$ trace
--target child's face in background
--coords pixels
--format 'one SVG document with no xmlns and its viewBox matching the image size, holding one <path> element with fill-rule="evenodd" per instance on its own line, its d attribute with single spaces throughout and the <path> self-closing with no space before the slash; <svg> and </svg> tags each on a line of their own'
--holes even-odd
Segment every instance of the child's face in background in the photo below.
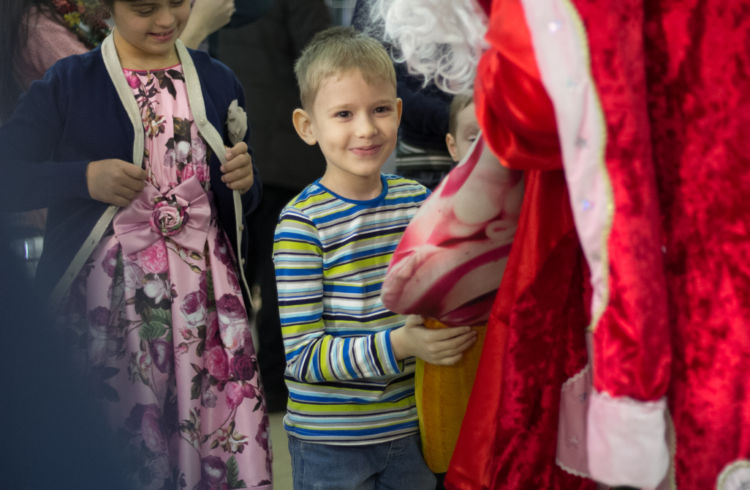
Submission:
<svg viewBox="0 0 750 490">
<path fill-rule="evenodd" d="M 471 103 L 459 112 L 456 119 L 456 135 L 446 134 L 446 144 L 453 160 L 457 162 L 461 160 L 467 153 L 479 133 L 479 128 L 475 113 L 475 105 Z"/>
<path fill-rule="evenodd" d="M 392 83 L 385 80 L 366 81 L 359 69 L 354 69 L 336 74 L 322 81 L 311 107 L 308 111 L 296 110 L 295 125 L 301 137 L 309 144 L 318 144 L 327 162 L 324 184 L 375 181 L 379 183 L 381 167 L 395 148 L 402 107 L 401 100 L 396 97 L 396 90 Z"/>
<path fill-rule="evenodd" d="M 190 0 L 137 0 L 133 1 L 117 0 L 113 3 L 112 16 L 115 26 L 115 41 L 118 52 L 124 67 L 138 69 L 161 68 L 169 65 L 162 64 L 173 61 L 175 57 L 174 43 L 182 32 L 190 14 Z"/>
</svg>

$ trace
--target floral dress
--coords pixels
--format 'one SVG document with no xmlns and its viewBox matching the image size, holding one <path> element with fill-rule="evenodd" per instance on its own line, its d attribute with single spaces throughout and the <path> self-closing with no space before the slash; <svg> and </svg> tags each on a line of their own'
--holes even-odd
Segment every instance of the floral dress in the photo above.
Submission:
<svg viewBox="0 0 750 490">
<path fill-rule="evenodd" d="M 113 220 L 113 233 L 105 237 L 87 262 L 72 288 L 67 310 L 86 348 L 87 364 L 100 395 L 107 400 L 108 412 L 118 434 L 124 438 L 136 489 L 196 489 L 271 488 L 271 472 L 268 424 L 248 319 L 235 269 L 236 261 L 226 236 L 219 227 L 209 185 L 209 149 L 198 133 L 191 114 L 181 66 L 148 72 L 124 70 L 141 112 L 146 138 L 143 164 L 147 172 L 146 189 L 126 208 L 121 209 Z"/>
</svg>

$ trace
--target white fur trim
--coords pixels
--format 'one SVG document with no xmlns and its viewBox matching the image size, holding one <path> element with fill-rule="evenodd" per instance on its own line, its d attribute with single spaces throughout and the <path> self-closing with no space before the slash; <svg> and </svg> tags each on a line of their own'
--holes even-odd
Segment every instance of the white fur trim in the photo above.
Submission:
<svg viewBox="0 0 750 490">
<path fill-rule="evenodd" d="M 181 62 L 190 106 L 194 120 L 199 132 L 219 160 L 222 165 L 226 162 L 224 141 L 222 136 L 219 132 L 208 120 L 205 108 L 205 104 L 198 74 L 189 52 L 182 42 L 178 39 L 175 44 L 177 52 Z M 243 213 L 240 193 L 236 189 L 233 193 L 233 201 L 235 220 L 236 249 L 239 263 L 237 265 L 242 286 L 245 290 L 247 299 L 250 303 L 249 307 L 254 310 L 252 302 L 252 294 L 246 278 L 245 269 L 245 259 L 242 255 L 242 249 Z M 256 322 L 251 321 L 251 334 L 256 354 L 260 349 Z M 235 134 L 240 140 L 244 139 L 244 134 Z M 228 109 L 233 105 L 233 100 Z"/>
<path fill-rule="evenodd" d="M 591 478 L 588 466 L 587 450 L 586 421 L 590 396 L 592 389 L 592 377 L 591 368 L 588 363 L 583 369 L 563 383 L 561 388 L 560 411 L 559 416 L 556 464 L 566 472 L 582 478 Z"/>
<path fill-rule="evenodd" d="M 668 473 L 670 457 L 666 439 L 666 400 L 662 399 L 652 402 L 640 402 L 627 398 L 614 398 L 606 394 L 593 391 L 590 400 L 587 429 L 587 441 L 590 473 L 595 480 L 610 485 L 625 485 L 640 488 L 656 488 Z"/>
<path fill-rule="evenodd" d="M 142 168 L 145 139 L 142 126 L 140 111 L 130 88 L 124 76 L 113 38 L 113 34 L 109 34 L 101 44 L 101 53 L 104 64 L 121 102 L 134 128 L 133 152 L 132 156 L 133 164 Z M 110 223 L 115 215 L 119 211 L 119 207 L 110 204 L 102 214 L 79 249 L 50 294 L 50 304 L 53 310 L 59 307 L 73 282 L 109 227 Z"/>
<path fill-rule="evenodd" d="M 554 106 L 563 159 L 564 172 L 568 186 L 572 211 L 580 241 L 591 272 L 592 298 L 592 328 L 596 325 L 609 299 L 609 262 L 607 245 L 612 223 L 614 208 L 614 196 L 604 160 L 606 141 L 606 124 L 590 68 L 588 41 L 582 22 L 570 0 L 522 0 L 542 81 Z"/>
</svg>

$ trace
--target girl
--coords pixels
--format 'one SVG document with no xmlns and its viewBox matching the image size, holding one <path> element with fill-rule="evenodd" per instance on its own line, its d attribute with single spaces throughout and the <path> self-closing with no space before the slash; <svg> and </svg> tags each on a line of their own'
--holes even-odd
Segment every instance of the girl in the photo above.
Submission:
<svg viewBox="0 0 750 490">
<path fill-rule="evenodd" d="M 108 0 L 115 28 L 98 49 L 57 62 L 41 82 L 34 83 L 7 124 L 0 129 L 0 162 L 14 184 L 3 196 L 0 206 L 14 210 L 47 205 L 50 209 L 43 256 L 37 274 L 44 295 L 49 293 L 86 346 L 89 369 L 111 417 L 131 449 L 135 486 L 139 488 L 265 488 L 271 486 L 267 423 L 250 328 L 240 284 L 245 284 L 242 268 L 238 277 L 235 254 L 243 252 L 244 214 L 258 203 L 260 187 L 247 149 L 243 91 L 231 71 L 202 53 L 188 50 L 177 40 L 191 11 L 188 0 Z"/>
</svg>

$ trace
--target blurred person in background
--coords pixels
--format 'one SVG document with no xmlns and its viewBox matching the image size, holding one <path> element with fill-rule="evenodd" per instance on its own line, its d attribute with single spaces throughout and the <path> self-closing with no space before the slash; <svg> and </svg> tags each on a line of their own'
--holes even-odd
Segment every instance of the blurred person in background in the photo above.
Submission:
<svg viewBox="0 0 750 490">
<path fill-rule="evenodd" d="M 298 138 L 292 124 L 291 112 L 301 104 L 293 67 L 296 59 L 312 36 L 330 25 L 329 11 L 323 0 L 274 0 L 269 11 L 257 21 L 239 28 L 223 30 L 217 33 L 217 57 L 234 71 L 245 89 L 254 159 L 263 179 L 263 197 L 259 208 L 251 215 L 249 225 L 254 230 L 247 267 L 248 279 L 260 288 L 261 305 L 257 320 L 260 345 L 258 357 L 270 412 L 283 411 L 286 405 L 287 391 L 284 382 L 285 361 L 277 301 L 277 294 L 272 254 L 274 231 L 281 209 L 310 182 L 321 176 L 324 169 L 324 160 L 318 148 L 308 146 Z"/>
</svg>

